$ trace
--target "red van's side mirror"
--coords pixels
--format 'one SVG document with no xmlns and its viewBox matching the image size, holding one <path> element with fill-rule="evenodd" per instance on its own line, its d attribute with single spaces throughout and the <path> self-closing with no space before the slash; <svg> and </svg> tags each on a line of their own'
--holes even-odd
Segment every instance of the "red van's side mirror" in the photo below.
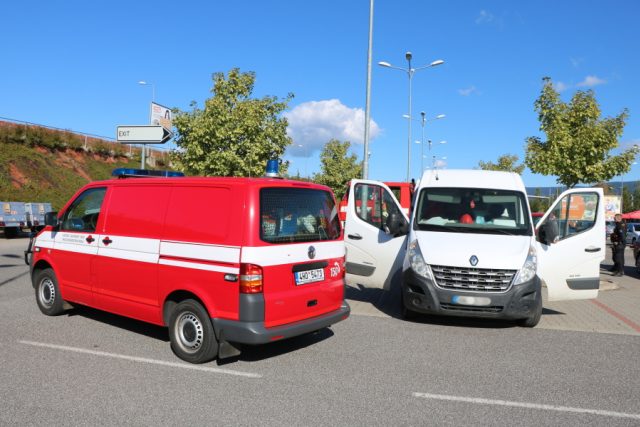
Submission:
<svg viewBox="0 0 640 427">
<path fill-rule="evenodd" d="M 44 218 L 45 225 L 50 226 L 54 227 L 52 228 L 56 228 L 59 226 L 58 213 L 59 212 L 46 212 Z"/>
</svg>

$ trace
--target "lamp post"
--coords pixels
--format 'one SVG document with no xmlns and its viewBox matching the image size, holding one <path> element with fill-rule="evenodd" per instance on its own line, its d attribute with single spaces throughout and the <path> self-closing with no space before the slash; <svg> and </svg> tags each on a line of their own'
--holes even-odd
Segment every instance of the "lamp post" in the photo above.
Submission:
<svg viewBox="0 0 640 427">
<path fill-rule="evenodd" d="M 425 132 L 425 123 L 445 118 L 447 116 L 444 114 L 440 114 L 430 119 L 426 119 L 426 114 L 423 110 L 420 114 L 421 114 L 421 118 L 420 123 L 421 121 L 422 134 L 421 141 L 414 141 L 418 144 L 422 144 L 421 151 L 421 159 L 425 158 L 424 157 L 424 152 L 423 152 Z M 422 159 L 421 162 L 421 175 L 424 170 L 424 164 Z M 402 115 L 409 120 L 416 120 L 407 115 Z M 431 150 L 431 140 L 427 140 L 429 141 L 429 153 Z M 447 141 L 440 141 L 440 144 L 445 144 Z"/>
<path fill-rule="evenodd" d="M 415 141 L 416 144 L 421 144 L 421 166 L 422 168 L 421 173 L 425 170 L 424 165 L 424 158 L 425 158 L 429 157 L 424 155 L 424 140 L 423 142 L 419 141 Z M 432 140 L 430 139 L 427 141 L 429 149 L 429 153 L 431 152 L 432 144 Z M 438 142 L 440 144 L 445 144 L 447 143 L 446 139 Z"/>
<path fill-rule="evenodd" d="M 623 211 L 624 191 L 624 174 L 621 174 L 621 178 L 620 195 L 621 199 L 620 200 L 620 212 L 621 214 L 625 211 Z M 634 165 L 637 165 L 637 162 L 632 162 L 630 166 L 630 170 Z"/>
<path fill-rule="evenodd" d="M 155 102 L 155 85 L 156 84 L 142 80 L 137 82 L 140 85 L 147 86 L 151 86 L 152 90 L 152 103 Z M 141 169 L 145 170 L 146 156 L 146 145 L 142 143 L 141 150 Z M 149 123 L 151 126 L 152 116 L 152 107 L 150 104 L 149 111 Z"/>
<path fill-rule="evenodd" d="M 437 66 L 443 64 L 444 60 L 436 60 L 427 65 L 415 68 L 411 67 L 412 52 L 406 52 L 405 56 L 408 66 L 405 68 L 394 66 L 388 62 L 384 61 L 379 62 L 378 65 L 402 71 L 406 73 L 408 77 L 408 114 L 409 118 L 412 118 L 412 78 L 416 71 L 423 69 Z M 407 173 L 407 182 L 410 181 L 411 157 L 411 120 L 408 120 L 408 136 Z"/>
</svg>

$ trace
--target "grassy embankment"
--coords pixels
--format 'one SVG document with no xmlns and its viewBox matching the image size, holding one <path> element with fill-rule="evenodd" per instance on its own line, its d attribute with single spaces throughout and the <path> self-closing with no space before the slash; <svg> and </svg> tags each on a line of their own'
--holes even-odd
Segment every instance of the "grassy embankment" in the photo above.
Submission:
<svg viewBox="0 0 640 427">
<path fill-rule="evenodd" d="M 0 122 L 0 201 L 51 202 L 54 210 L 59 210 L 79 188 L 90 181 L 108 179 L 113 169 L 119 167 L 129 167 L 136 168 L 140 167 L 139 151 L 134 150 L 132 158 L 128 156 L 128 148 L 118 144 L 98 139 L 90 138 L 85 149 L 85 138 L 77 134 L 52 130 L 34 126 L 18 125 L 6 122 Z"/>
</svg>

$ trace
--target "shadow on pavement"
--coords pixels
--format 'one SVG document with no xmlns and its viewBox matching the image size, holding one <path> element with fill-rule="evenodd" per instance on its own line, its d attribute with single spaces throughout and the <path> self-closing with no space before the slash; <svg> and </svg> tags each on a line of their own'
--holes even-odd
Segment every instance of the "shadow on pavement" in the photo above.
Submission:
<svg viewBox="0 0 640 427">
<path fill-rule="evenodd" d="M 329 328 L 324 328 L 318 331 L 297 337 L 267 344 L 254 346 L 246 345 L 236 345 L 242 353 L 238 356 L 216 361 L 217 365 L 225 365 L 239 360 L 251 362 L 263 360 L 299 350 L 315 344 L 335 335 Z M 67 316 L 79 316 L 131 332 L 149 337 L 164 342 L 169 342 L 168 328 L 105 312 L 85 306 L 78 305 L 67 312 Z"/>
<path fill-rule="evenodd" d="M 218 361 L 219 366 L 239 361 L 254 362 L 268 359 L 300 350 L 318 343 L 334 336 L 334 332 L 329 328 L 324 328 L 315 332 L 267 344 L 253 346 L 249 345 L 236 345 L 242 351 L 239 356 L 229 358 Z"/>
<path fill-rule="evenodd" d="M 109 313 L 81 305 L 77 305 L 72 309 L 66 312 L 69 317 L 77 315 L 102 323 L 159 340 L 169 342 L 168 330 L 167 328 L 125 317 Z"/>
</svg>

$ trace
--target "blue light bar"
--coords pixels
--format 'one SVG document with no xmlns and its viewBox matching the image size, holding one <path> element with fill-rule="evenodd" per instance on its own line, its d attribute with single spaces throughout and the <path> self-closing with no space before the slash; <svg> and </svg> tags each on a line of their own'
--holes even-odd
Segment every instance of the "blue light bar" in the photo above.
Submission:
<svg viewBox="0 0 640 427">
<path fill-rule="evenodd" d="M 143 169 L 125 168 L 118 168 L 113 170 L 111 175 L 118 178 L 137 177 L 184 177 L 184 173 L 176 171 L 150 170 Z"/>
<path fill-rule="evenodd" d="M 279 177 L 279 170 L 278 172 L 279 167 L 278 160 L 276 159 L 272 159 L 267 161 L 265 177 Z"/>
</svg>

